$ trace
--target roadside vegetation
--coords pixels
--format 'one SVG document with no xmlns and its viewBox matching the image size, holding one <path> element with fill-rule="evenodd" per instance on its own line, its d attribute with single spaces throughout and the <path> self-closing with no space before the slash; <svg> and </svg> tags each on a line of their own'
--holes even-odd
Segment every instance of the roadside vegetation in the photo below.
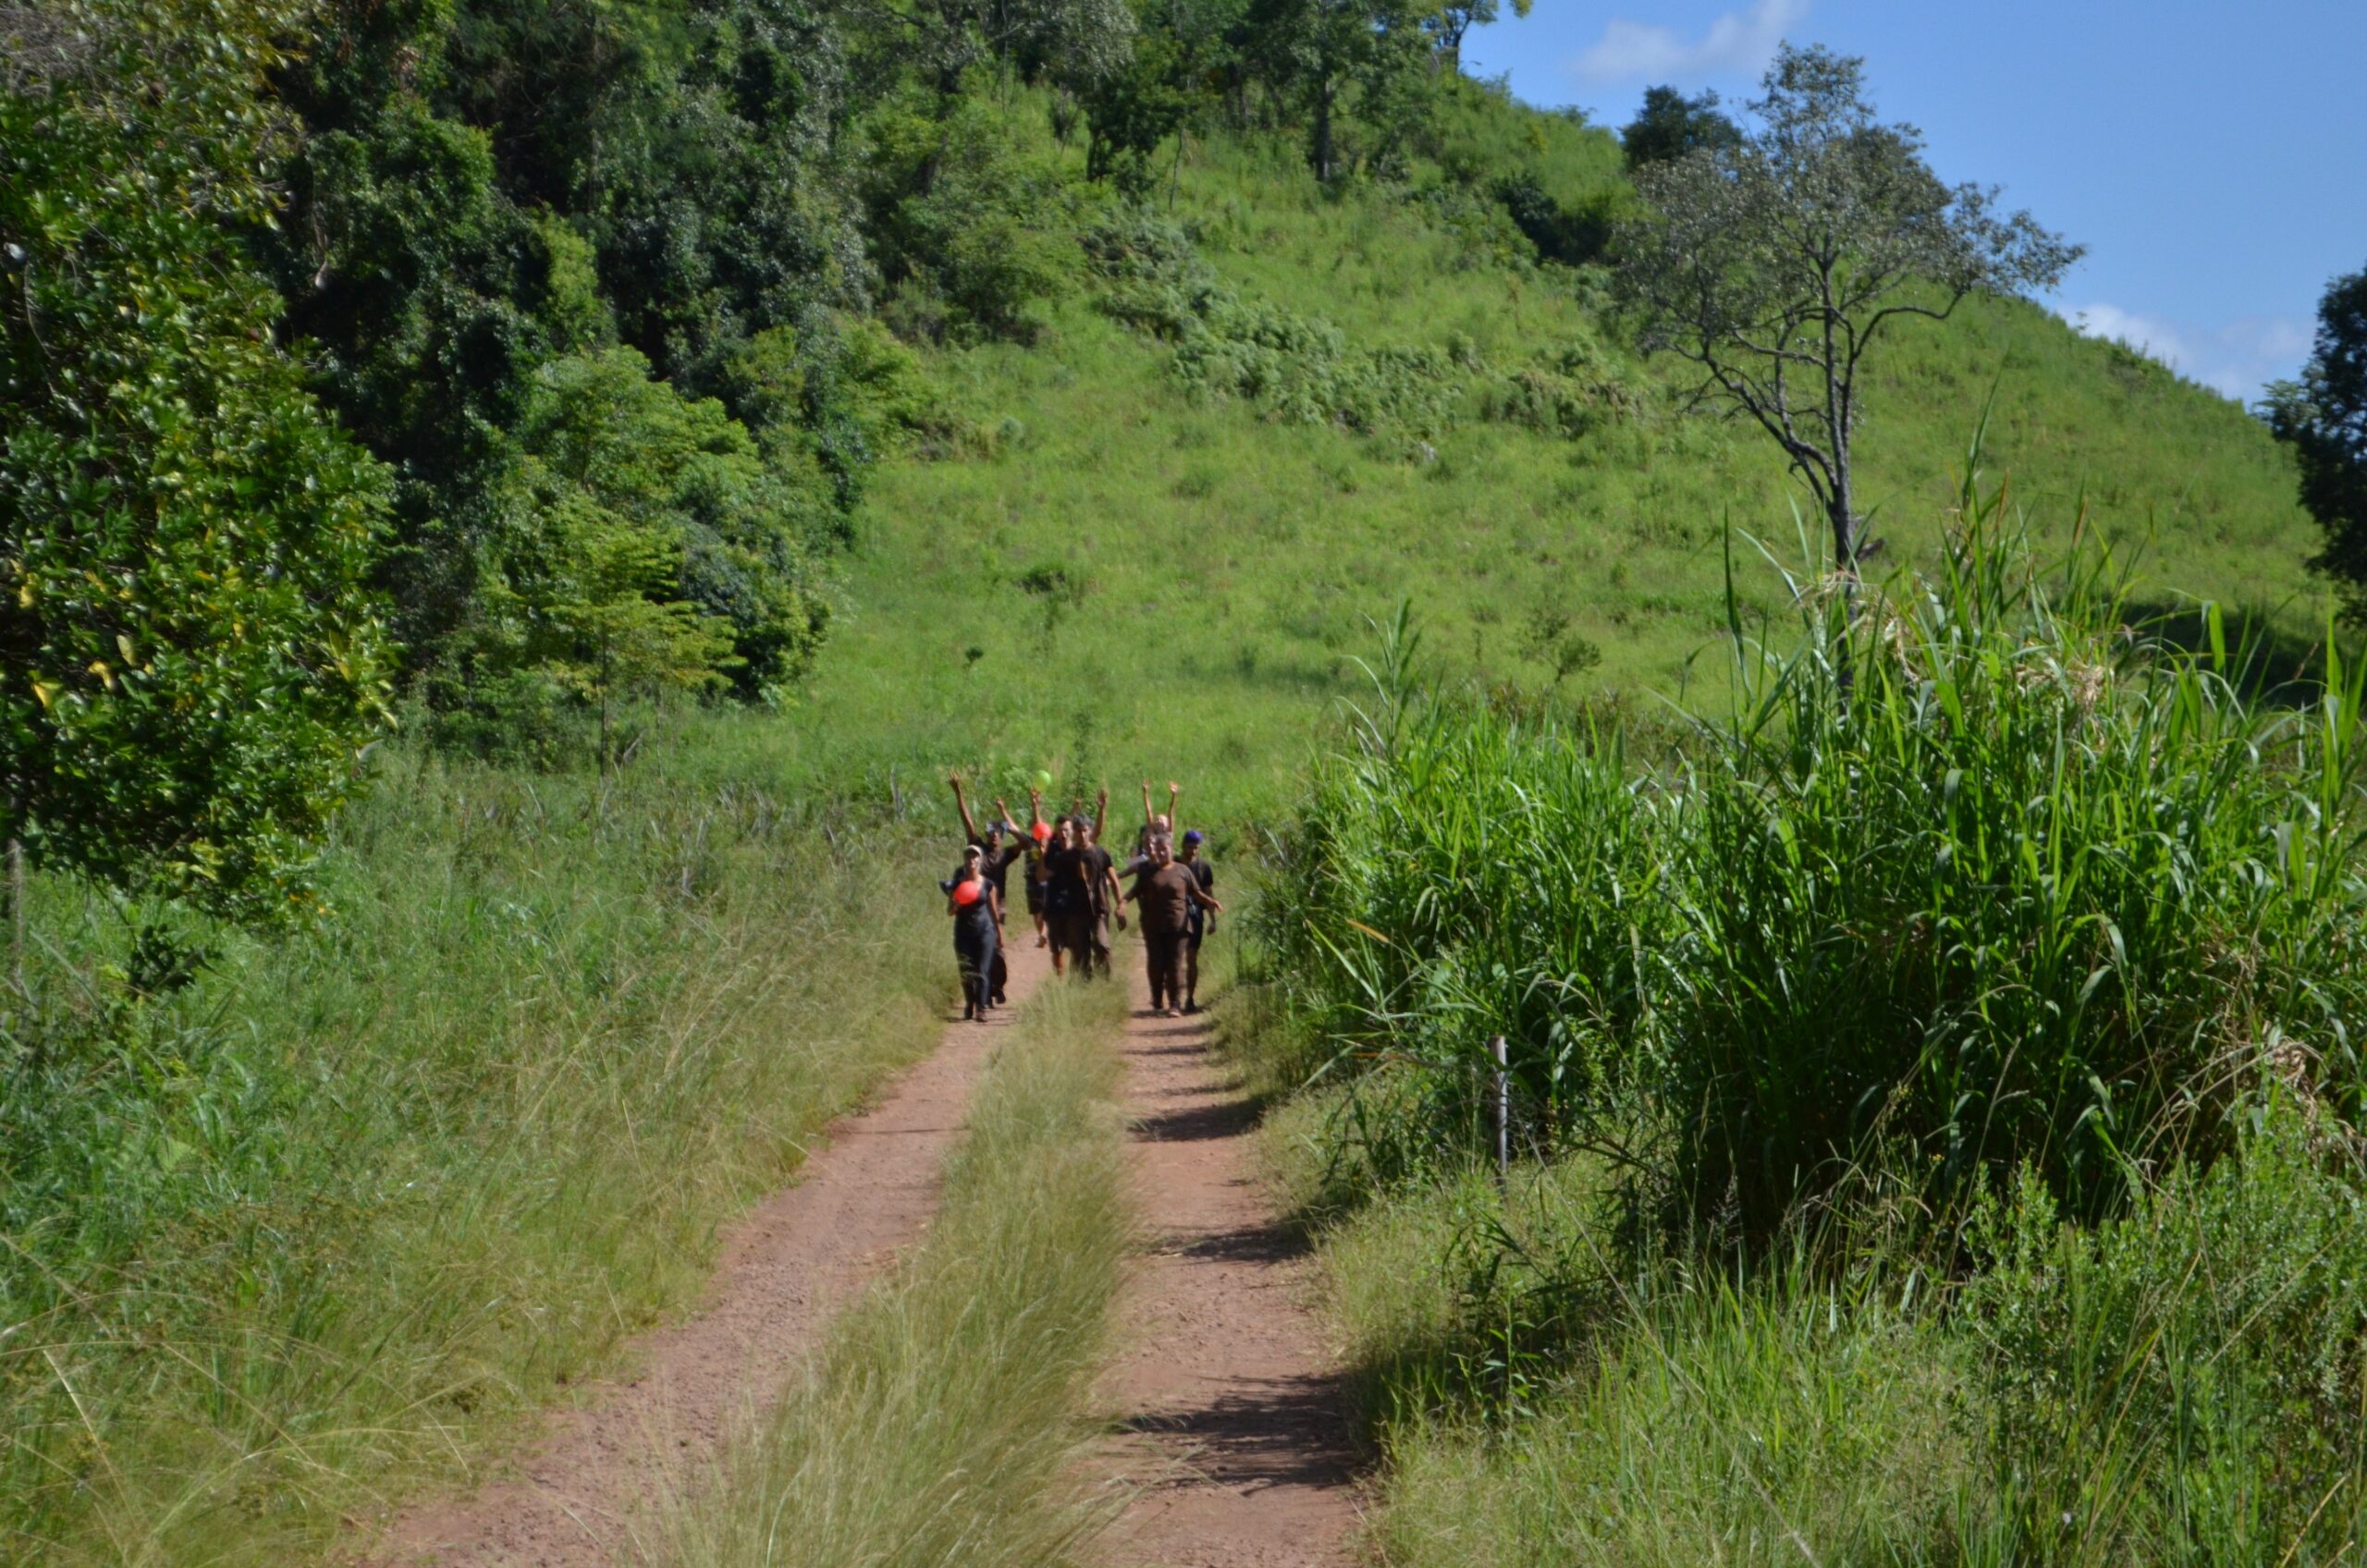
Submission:
<svg viewBox="0 0 2367 1568">
<path fill-rule="evenodd" d="M 1314 1087 L 1277 1122 L 1278 1149 L 1325 1250 L 1389 1472 L 1377 1536 L 1392 1562 L 2327 1562 L 2359 1550 L 2367 1317 L 2360 1060 L 2359 672 L 2329 658 L 2326 683 L 2291 707 L 2251 701 L 2215 609 L 2195 651 L 2149 631 L 2102 545 L 2042 555 L 2003 490 L 1967 481 L 1940 570 L 1845 595 L 1799 576 L 1789 633 L 1736 620 L 1734 699 L 1716 718 L 1568 723 L 1424 684 L 1402 627 L 1385 642 L 1373 690 L 1281 843 L 1259 917 L 1268 1024 L 1248 1048 Z M 1495 1182 L 1491 1037 L 1507 1039 L 1518 1169 Z"/>
<path fill-rule="evenodd" d="M 1079 1457 L 1093 1428 L 1081 1413 L 1107 1339 L 1108 1317 L 1133 1228 L 1112 1037 L 1124 1019 L 1126 988 L 1046 986 L 1031 998 L 987 1068 L 926 1242 L 885 1282 L 841 1315 L 804 1379 L 730 1452 L 709 1488 L 693 1484 L 656 1556 L 677 1568 L 914 1568 L 949 1562 L 1021 1568 L 1064 1561 L 1108 1508 Z"/>
<path fill-rule="evenodd" d="M 1690 411 L 1668 365 L 1642 355 L 1608 265 L 1640 170 L 1689 151 L 1734 151 L 1716 105 L 1661 94 L 1625 137 L 1445 68 L 1491 6 L 1292 0 L 845 6 L 804 0 L 31 0 L 0 6 L 0 1556 L 42 1562 L 289 1562 L 332 1554 L 405 1495 L 474 1474 L 625 1335 L 689 1298 L 717 1225 L 793 1170 L 803 1140 L 933 1038 L 950 971 L 934 900 L 951 828 L 933 782 L 951 766 L 1019 802 L 1039 770 L 1088 799 L 1119 758 L 1187 781 L 1184 815 L 1230 866 L 1302 795 L 1308 728 L 1365 683 L 1371 624 L 1411 600 L 1441 688 L 1469 692 L 1460 766 L 1522 779 L 1586 831 L 1514 842 L 1572 876 L 1434 889 L 1502 946 L 1341 905 L 1396 945 L 1310 949 L 1267 1070 L 1285 1079 L 1343 1043 L 1395 1060 L 1469 1047 L 1477 1008 L 1503 1007 L 1525 1054 L 1536 1246 L 1489 1245 L 1464 1224 L 1462 1187 L 1479 1106 L 1461 1078 L 1373 1071 L 1343 1103 L 1421 1137 L 1323 1136 L 1326 1203 L 1414 1193 L 1480 1275 L 1445 1305 L 1415 1292 L 1427 1349 L 1376 1408 L 1501 1412 L 1582 1356 L 1552 1237 L 1630 1260 L 1674 1333 L 1703 1256 L 1735 1291 L 1815 1211 L 1898 1250 L 1902 1329 L 2028 1233 L 2092 1238 L 2091 1263 L 2153 1275 L 2115 1237 L 2209 1207 L 2207 1158 L 2349 1115 L 2347 794 L 2310 797 L 2315 815 L 2263 851 L 2253 835 L 2333 753 L 2321 709 L 2254 707 L 2332 674 L 2293 459 L 2245 411 L 2030 303 L 1979 293 L 1865 367 L 1853 493 L 1895 568 L 1941 581 L 1965 547 L 1953 468 L 1987 410 L 1986 461 L 2016 477 L 2031 549 L 2109 546 L 2142 582 L 2211 596 L 2215 611 L 2144 588 L 2054 609 L 2054 707 L 2016 704 L 1944 734 L 1888 679 L 1861 680 L 1867 712 L 1898 722 L 1895 748 L 1808 700 L 1839 680 L 1797 589 L 1735 557 L 1729 524 L 1765 525 L 1796 497 L 1760 435 Z M 1981 839 L 1965 864 L 2021 900 L 1990 908 L 1988 883 L 1932 909 L 1977 937 L 1978 963 L 1919 969 L 1908 945 L 1862 1059 L 1884 1139 L 1870 1152 L 1858 1107 L 1741 1138 L 1826 1096 L 1815 1067 L 1738 1080 L 1708 1050 L 1766 1023 L 1817 1042 L 1789 980 L 1814 923 L 1763 933 L 1718 925 L 1708 877 L 1773 823 L 1824 825 L 1778 870 L 1823 898 L 1830 868 L 1880 847 L 1870 807 L 1783 748 L 1840 749 L 1892 790 L 1891 828 L 1932 809 L 1930 771 L 1983 735 L 2035 790 L 2057 725 L 2103 778 L 2069 828 L 2027 817 L 2030 799 L 1975 789 L 1954 809 L 2063 845 L 2109 819 L 2196 811 L 2196 836 L 2101 860 L 2074 899 Z M 968 1264 L 931 1255 L 733 1469 L 735 1512 L 684 1526 L 685 1560 L 740 1549 L 760 1509 L 872 1508 L 804 1422 L 901 1420 L 858 1336 L 932 1332 Z M 1014 1543 L 1037 1529 L 1038 1417 L 1068 1365 L 1008 1389 L 977 1366 L 978 1398 L 1011 1396 Z M 2341 506 L 2342 354 L 2279 405 Z M 2248 1040 L 2293 1071 L 2285 1121 L 2240 1121 L 2252 1080 L 2210 1065 Z M 1918 840 L 1829 909 L 1848 933 L 1927 872 Z M 1952 586 L 1989 649 L 2037 600 Z M 1682 715 L 1758 704 L 1772 717 L 1722 752 Z M 1544 900 L 1553 963 L 1478 896 Z M 2193 890 L 2208 921 L 2148 922 L 2129 913 L 2163 885 Z M 1690 903 L 1596 899 L 1604 876 L 1690 888 Z M 1686 1123 L 1645 1085 L 1683 1083 L 1726 1121 Z M 1666 779 L 1699 778 L 1701 812 L 1670 828 Z M 1974 1053 L 2004 1019 L 2051 1055 Z M 1666 943 L 1727 966 L 1685 991 Z M 2133 952 L 2088 988 L 2108 917 Z M 1306 820 L 1347 813 L 1327 770 Z M 2063 1409 L 2015 1416 L 2030 1432 L 2069 1430 Z"/>
<path fill-rule="evenodd" d="M 340 818 L 317 871 L 333 917 L 295 937 L 250 937 L 165 911 L 127 941 L 127 912 L 83 888 L 36 878 L 25 995 L 7 1014 L 0 1111 L 10 1143 L 0 1202 L 0 1480 L 6 1560 L 62 1564 L 286 1563 L 319 1551 L 411 1487 L 464 1482 L 533 1411 L 607 1366 L 618 1341 L 697 1296 L 721 1221 L 793 1174 L 811 1133 L 883 1074 L 934 1045 L 950 977 L 936 959 L 937 912 L 910 890 L 940 872 L 896 825 L 828 827 L 756 774 L 688 780 L 656 761 L 619 777 L 524 775 L 402 748 L 374 762 L 372 791 Z M 660 754 L 727 765 L 730 726 L 668 737 Z"/>
</svg>

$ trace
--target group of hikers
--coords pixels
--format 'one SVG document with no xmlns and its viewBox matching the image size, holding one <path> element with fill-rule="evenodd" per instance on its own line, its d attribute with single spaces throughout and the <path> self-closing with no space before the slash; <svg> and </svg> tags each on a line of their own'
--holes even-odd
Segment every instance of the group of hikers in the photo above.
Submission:
<svg viewBox="0 0 2367 1568">
<path fill-rule="evenodd" d="M 1039 948 L 1049 948 L 1055 974 L 1110 974 L 1112 927 L 1125 929 L 1127 904 L 1135 905 L 1147 957 L 1152 1012 L 1172 1017 L 1197 1011 L 1196 990 L 1201 942 L 1222 906 L 1214 896 L 1214 876 L 1199 829 L 1174 833 L 1182 786 L 1171 781 L 1166 813 L 1154 813 L 1150 781 L 1142 783 L 1143 819 L 1132 857 L 1121 866 L 1102 843 L 1109 800 L 1106 787 L 1098 792 L 1090 816 L 1075 800 L 1067 813 L 1047 820 L 1040 790 L 1030 790 L 1031 823 L 1023 833 L 1001 799 L 995 800 L 996 816 L 982 828 L 975 821 L 959 773 L 948 776 L 967 840 L 959 871 L 939 885 L 947 898 L 963 985 L 965 1019 L 981 1018 L 1006 1000 L 1008 968 L 1004 925 L 1009 872 L 1024 864 L 1024 897 Z"/>
</svg>

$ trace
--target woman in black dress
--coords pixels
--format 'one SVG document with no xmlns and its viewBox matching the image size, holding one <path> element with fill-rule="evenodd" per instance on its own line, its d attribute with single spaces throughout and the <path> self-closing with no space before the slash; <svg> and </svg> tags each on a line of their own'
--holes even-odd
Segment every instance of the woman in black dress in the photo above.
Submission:
<svg viewBox="0 0 2367 1568">
<path fill-rule="evenodd" d="M 991 979 L 1000 945 L 1003 917 L 999 894 L 984 874 L 982 851 L 975 844 L 965 847 L 962 867 L 953 878 L 940 884 L 948 898 L 948 911 L 953 921 L 954 946 L 963 983 L 965 1020 L 983 1017 L 991 1006 Z"/>
</svg>

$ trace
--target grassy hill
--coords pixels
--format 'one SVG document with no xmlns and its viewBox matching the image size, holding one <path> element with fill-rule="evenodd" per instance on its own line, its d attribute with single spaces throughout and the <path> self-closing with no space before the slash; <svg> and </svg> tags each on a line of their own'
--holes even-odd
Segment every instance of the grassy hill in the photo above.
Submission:
<svg viewBox="0 0 2367 1568">
<path fill-rule="evenodd" d="M 1471 170 L 1524 165 L 1567 206 L 1613 198 L 1621 177 L 1611 135 L 1473 90 L 1445 158 L 1417 168 L 1410 187 L 1318 188 L 1283 140 L 1193 142 L 1171 208 L 1217 276 L 1244 298 L 1337 325 L 1351 349 L 1425 348 L 1454 361 L 1452 410 L 1424 439 L 1284 421 L 1253 398 L 1208 396 L 1177 373 L 1173 349 L 1109 313 L 1110 285 L 1088 275 L 1049 313 L 1038 341 L 935 352 L 931 371 L 989 438 L 990 454 L 896 463 L 874 485 L 839 628 L 792 733 L 809 762 L 885 777 L 982 758 L 1010 782 L 1046 765 L 1068 780 L 1110 776 L 1122 792 L 1145 771 L 1193 779 L 1205 810 L 1236 820 L 1269 810 L 1306 748 L 1309 722 L 1362 683 L 1351 658 L 1373 646 L 1367 621 L 1409 602 L 1442 669 L 1539 692 L 1554 684 L 1536 633 L 1560 617 L 1601 656 L 1561 689 L 1681 697 L 1722 680 L 1723 595 L 1722 530 L 1728 522 L 1797 560 L 1798 537 L 1781 456 L 1755 431 L 1675 407 L 1681 365 L 1641 365 L 1618 347 L 1589 274 L 1537 263 Z M 2064 538 L 2079 515 L 2130 554 L 2153 598 L 2215 597 L 2304 646 L 2327 603 L 2300 565 L 2313 541 L 2282 451 L 2241 408 L 2116 345 L 2086 339 L 2034 303 L 1975 299 L 1945 325 L 1907 325 L 1880 356 L 1861 444 L 1862 494 L 1889 548 L 1883 570 L 1926 562 L 1956 495 L 1968 446 L 1993 396 L 1984 461 L 2050 538 Z M 1573 349 L 1616 387 L 1617 405 L 1572 435 L 1504 418 L 1502 389 L 1538 357 Z M 1745 549 L 1744 593 L 1772 608 L 1776 576 Z"/>
</svg>

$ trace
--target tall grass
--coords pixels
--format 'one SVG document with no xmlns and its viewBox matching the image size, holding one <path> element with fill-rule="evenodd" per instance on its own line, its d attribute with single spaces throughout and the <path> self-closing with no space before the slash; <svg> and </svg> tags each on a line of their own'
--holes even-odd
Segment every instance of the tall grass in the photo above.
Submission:
<svg viewBox="0 0 2367 1568">
<path fill-rule="evenodd" d="M 794 1170 L 812 1130 L 934 1040 L 950 973 L 917 858 L 901 831 L 834 827 L 742 776 L 690 784 L 652 765 L 608 778 L 532 776 L 398 752 L 381 761 L 377 790 L 341 822 L 326 864 L 337 913 L 319 928 L 268 939 L 169 925 L 174 940 L 129 943 L 116 912 L 65 887 L 41 887 L 28 1008 L 10 1017 L 0 1088 L 0 1559 L 63 1564 L 283 1563 L 320 1550 L 407 1488 L 463 1478 L 533 1409 L 602 1366 L 617 1341 L 696 1292 L 719 1220 Z M 191 985 L 169 989 L 153 954 L 212 950 Z"/>
<path fill-rule="evenodd" d="M 1084 1437 L 1077 1404 L 1098 1361 L 1132 1219 L 1123 1177 L 1122 1124 L 1113 1103 L 1119 1062 L 1109 1043 L 1122 1017 L 1122 989 L 1049 987 L 1028 1002 L 1016 1032 L 993 1058 L 948 1174 L 944 1206 L 927 1241 L 893 1280 L 847 1310 L 806 1378 L 730 1461 L 717 1488 L 685 1501 L 659 1557 L 679 1568 L 907 1568 L 958 1563 L 966 1568 L 1031 1568 L 1063 1561 L 1097 1519 L 1089 1484 L 1075 1464 Z"/>
<path fill-rule="evenodd" d="M 1321 770 L 1282 851 L 1281 891 L 1263 916 L 1277 986 L 1310 1029 L 1355 1060 L 1384 1052 L 1427 1071 L 1438 1110 L 1414 1133 L 1471 1146 L 1489 1037 L 1504 1034 L 1538 1137 L 1613 1146 L 1684 1219 L 1764 1242 L 1797 1207 L 1850 1182 L 1947 1214 L 2027 1160 L 2082 1215 L 2109 1207 L 2136 1173 L 2224 1145 L 2228 1107 L 2275 1070 L 2351 1109 L 2361 1081 L 2348 1021 L 2367 998 L 2359 947 L 2359 674 L 2341 671 L 2310 706 L 2260 709 L 2231 680 L 2242 650 L 2176 648 L 2130 627 L 2109 551 L 2093 548 L 2045 568 L 1998 493 L 1970 491 L 1942 572 L 1864 594 L 1846 620 L 1833 585 L 1792 580 L 1804 619 L 1779 643 L 1735 614 L 1734 706 L 1636 768 L 1610 725 L 1577 728 L 1427 697 L 1389 677 L 1345 753 Z"/>
<path fill-rule="evenodd" d="M 1259 920 L 1282 1058 L 1320 1063 L 1327 1084 L 1294 1114 L 1314 1148 L 1299 1184 L 1330 1220 L 1324 1252 L 1393 1471 L 1377 1536 L 1392 1562 L 2079 1563 L 2332 1562 L 2359 1549 L 2367 1461 L 2367 1200 L 2354 1023 L 2367 1006 L 2361 956 L 2360 673 L 2330 650 L 2308 702 L 2263 705 L 2243 689 L 2252 655 L 2205 606 L 2192 648 L 2154 634 L 2101 542 L 2048 563 L 1999 493 L 1968 482 L 1939 570 L 1851 594 L 1803 572 L 1785 582 L 1798 617 L 1754 622 L 1733 598 L 1731 709 L 1634 747 L 1606 720 L 1573 727 L 1524 706 L 1426 693 L 1392 644 L 1281 849 Z M 1533 1171 L 1485 1180 L 1487 1039 L 1508 1035 Z"/>
</svg>

